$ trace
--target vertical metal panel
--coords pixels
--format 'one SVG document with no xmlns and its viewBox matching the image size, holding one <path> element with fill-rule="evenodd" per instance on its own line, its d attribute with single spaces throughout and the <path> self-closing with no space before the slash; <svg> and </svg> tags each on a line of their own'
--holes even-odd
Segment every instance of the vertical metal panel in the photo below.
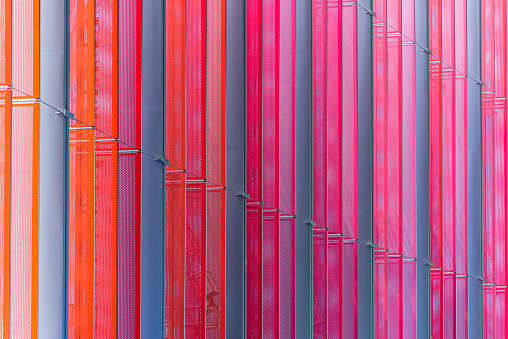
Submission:
<svg viewBox="0 0 508 339">
<path fill-rule="evenodd" d="M 416 224 L 417 258 L 421 261 L 417 265 L 417 329 L 417 338 L 428 338 L 430 334 L 430 278 L 429 267 L 421 262 L 426 262 L 430 259 L 429 236 L 429 152 L 429 73 L 428 54 L 417 47 L 415 68 L 416 72 L 415 83 L 415 144 L 417 157 L 416 162 Z M 419 13 L 415 17 L 415 38 L 417 43 L 424 47 L 428 46 L 428 15 L 427 0 L 416 0 L 415 5 L 415 13 Z"/>
<path fill-rule="evenodd" d="M 295 262 L 296 268 L 295 275 L 296 283 L 295 292 L 298 297 L 296 301 L 296 338 L 308 338 L 312 337 L 312 244 L 312 227 L 301 220 L 310 220 L 312 208 L 312 173 L 311 169 L 312 163 L 311 137 L 312 119 L 312 60 L 311 56 L 312 46 L 312 0 L 296 0 L 296 17 L 295 88 L 295 98 L 296 154 L 296 213 L 299 217 L 296 222 L 295 229 L 295 249 L 296 253 Z"/>
<path fill-rule="evenodd" d="M 358 239 L 365 244 L 358 244 L 358 267 L 359 271 L 358 282 L 359 297 L 358 302 L 358 337 L 363 338 L 372 337 L 374 333 L 373 288 L 374 270 L 374 253 L 372 247 L 364 245 L 373 242 L 372 196 L 373 188 L 372 127 L 372 97 L 373 93 L 372 70 L 372 16 L 366 14 L 364 10 L 359 9 L 357 13 L 358 35 L 358 113 L 358 159 Z M 370 1 L 366 7 L 371 8 Z"/>
<path fill-rule="evenodd" d="M 142 49 L 141 100 L 142 104 L 141 119 L 142 138 L 141 142 L 142 150 L 150 155 L 143 154 L 141 162 L 141 287 L 141 337 L 163 337 L 164 329 L 163 323 L 164 311 L 164 290 L 163 285 L 164 277 L 163 273 L 164 263 L 163 259 L 164 249 L 164 166 L 160 161 L 156 161 L 152 156 L 160 157 L 164 156 L 163 143 L 163 126 L 164 98 L 163 93 L 164 65 L 163 61 L 164 31 L 164 2 L 160 0 L 154 1 L 143 1 L 142 8 Z"/>
<path fill-rule="evenodd" d="M 467 184 L 468 196 L 468 272 L 470 276 L 468 285 L 469 323 L 468 333 L 470 338 L 481 337 L 483 320 L 478 314 L 478 310 L 482 308 L 482 209 L 482 164 L 480 160 L 482 156 L 482 122 L 481 118 L 482 108 L 481 86 L 472 79 L 480 80 L 481 72 L 481 30 L 480 22 L 481 6 L 481 0 L 467 0 L 467 73 L 470 78 L 467 82 L 467 120 L 468 180 Z"/>
<path fill-rule="evenodd" d="M 40 108 L 39 162 L 39 198 L 39 279 L 38 294 L 39 313 L 39 322 L 38 335 L 42 338 L 61 338 L 63 326 L 63 276 L 64 272 L 63 243 L 64 225 L 63 221 L 64 197 L 64 149 L 62 140 L 64 140 L 64 126 L 67 122 L 65 117 L 56 115 L 53 108 L 42 104 Z M 42 0 L 40 4 L 41 8 L 40 19 L 40 29 L 41 49 L 40 53 L 41 71 L 40 77 L 41 87 L 40 99 L 61 111 L 64 107 L 64 52 L 64 6 L 62 2 L 51 0 Z"/>
<path fill-rule="evenodd" d="M 234 192 L 241 193 L 245 191 L 245 78 L 245 1 L 229 0 L 226 3 L 226 91 L 225 95 L 226 107 L 225 117 L 226 139 L 226 185 L 229 189 L 226 193 L 226 278 L 226 304 L 225 325 L 227 338 L 240 338 L 245 337 L 246 310 L 245 305 L 245 257 L 246 253 L 245 232 L 246 221 L 245 216 L 245 197 L 237 196 Z"/>
</svg>

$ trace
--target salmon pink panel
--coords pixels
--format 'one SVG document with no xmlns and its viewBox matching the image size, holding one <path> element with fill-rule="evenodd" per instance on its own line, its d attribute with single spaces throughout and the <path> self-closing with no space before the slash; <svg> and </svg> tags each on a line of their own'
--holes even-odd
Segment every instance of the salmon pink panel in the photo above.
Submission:
<svg viewBox="0 0 508 339">
<path fill-rule="evenodd" d="M 140 333 L 140 247 L 141 215 L 140 211 L 141 199 L 141 153 L 120 153 L 118 159 L 118 264 L 118 297 L 117 333 L 119 338 L 139 338 Z"/>
<path fill-rule="evenodd" d="M 12 33 L 12 54 L 6 61 L 12 60 L 12 87 L 17 90 L 13 94 L 14 98 L 19 97 L 23 98 L 32 97 L 39 97 L 39 5 L 39 1 L 29 0 L 11 0 L 12 2 L 7 3 L 5 9 L 11 9 L 12 21 L 11 20 L 12 29 L 6 32 Z M 9 75 L 9 70 L 6 70 L 6 75 Z M 90 16 L 93 18 L 93 11 Z M 6 46 L 9 47 L 9 41 Z M 93 21 L 91 27 L 93 28 Z"/>
<path fill-rule="evenodd" d="M 12 128 L 11 121 L 12 117 L 11 94 L 11 90 L 4 90 L 0 92 L 0 191 L 4 192 L 0 197 L 0 233 L 0 307 L 2 311 L 0 318 L 0 328 L 2 328 L 0 333 L 3 338 L 8 338 L 8 334 L 10 326 L 9 323 L 10 268 L 11 224 L 11 166 L 11 141 Z"/>
<path fill-rule="evenodd" d="M 327 232 L 317 230 L 313 232 L 313 332 L 315 337 L 327 338 L 328 316 L 328 309 L 327 302 L 328 298 L 327 291 L 327 286 L 328 246 L 328 237 Z"/>
<path fill-rule="evenodd" d="M 326 62 L 326 75 L 327 79 L 326 90 L 326 114 L 327 130 L 326 134 L 327 164 L 326 170 L 327 174 L 327 226 L 330 232 L 342 233 L 342 209 L 334 206 L 342 206 L 342 146 L 342 75 L 341 50 L 342 41 L 341 36 L 341 4 L 336 0 L 332 0 L 327 2 L 327 16 L 326 47 L 327 51 Z"/>
<path fill-rule="evenodd" d="M 357 189 L 357 99 L 358 95 L 357 90 L 358 81 L 357 76 L 357 5 L 346 0 L 342 1 L 342 39 L 341 43 L 342 49 L 339 61 L 342 59 L 342 97 L 342 147 L 341 151 L 342 165 L 342 169 L 340 172 L 342 176 L 342 192 L 341 196 L 342 206 L 342 232 L 347 236 L 353 238 L 357 237 L 358 196 Z"/>
<path fill-rule="evenodd" d="M 10 338 L 37 338 L 37 319 L 38 309 L 37 305 L 38 249 L 38 189 L 39 137 L 38 133 L 39 117 L 39 108 L 37 104 L 13 106 L 12 111 L 11 188 L 10 255 L 10 284 L 9 289 L 10 295 Z"/>
<path fill-rule="evenodd" d="M 11 52 L 12 44 L 12 0 L 2 0 L 0 3 L 0 85 L 10 85 L 12 80 L 11 76 L 12 68 L 12 50 Z"/>
<path fill-rule="evenodd" d="M 206 331 L 206 315 L 208 311 L 206 308 L 209 301 L 205 299 L 207 284 L 206 241 L 207 199 L 207 192 L 206 183 L 202 181 L 192 180 L 191 181 L 188 176 L 186 190 L 186 259 L 185 294 L 185 338 L 201 338 L 205 337 Z"/>
<path fill-rule="evenodd" d="M 247 337 L 255 338 L 256 337 L 262 338 L 262 285 L 262 241 L 261 236 L 262 232 L 263 216 L 262 207 L 258 204 L 248 202 L 246 213 L 246 237 L 247 241 L 246 246 L 246 311 L 247 316 L 246 327 Z"/>
</svg>

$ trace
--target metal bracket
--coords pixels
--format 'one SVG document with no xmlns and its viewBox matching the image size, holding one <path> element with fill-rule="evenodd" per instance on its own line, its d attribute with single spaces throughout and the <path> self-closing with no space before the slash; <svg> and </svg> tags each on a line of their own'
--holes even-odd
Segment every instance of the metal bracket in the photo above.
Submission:
<svg viewBox="0 0 508 339">
<path fill-rule="evenodd" d="M 379 248 L 377 244 L 375 243 L 367 243 L 366 245 L 371 247 L 375 249 Z"/>
<path fill-rule="evenodd" d="M 167 165 L 169 166 L 170 164 L 168 159 L 163 157 L 164 158 L 155 158 L 154 161 L 160 161 L 162 164 Z"/>
<path fill-rule="evenodd" d="M 428 265 L 430 267 L 435 267 L 433 263 L 430 261 L 428 262 L 424 262 L 424 264 Z"/>
<path fill-rule="evenodd" d="M 63 115 L 65 117 L 69 119 L 75 120 L 75 116 L 74 113 L 71 112 L 66 109 L 65 108 L 63 112 L 58 111 L 54 113 L 56 114 Z"/>
<path fill-rule="evenodd" d="M 475 81 L 475 83 L 481 86 L 484 86 L 485 85 L 483 81 Z"/>
<path fill-rule="evenodd" d="M 365 14 L 368 14 L 372 16 L 372 17 L 376 17 L 376 13 L 371 9 L 366 9 Z"/>
<path fill-rule="evenodd" d="M 316 227 L 317 225 L 318 224 L 314 221 L 305 221 L 305 223 L 311 225 L 309 226 Z"/>
<path fill-rule="evenodd" d="M 430 55 L 432 54 L 432 51 L 428 48 L 422 48 L 422 52 L 424 52 Z"/>
<path fill-rule="evenodd" d="M 236 193 L 236 196 L 238 196 L 242 197 L 246 199 L 251 199 L 251 198 L 250 194 L 249 194 L 245 192 L 240 192 L 242 193 Z"/>
</svg>

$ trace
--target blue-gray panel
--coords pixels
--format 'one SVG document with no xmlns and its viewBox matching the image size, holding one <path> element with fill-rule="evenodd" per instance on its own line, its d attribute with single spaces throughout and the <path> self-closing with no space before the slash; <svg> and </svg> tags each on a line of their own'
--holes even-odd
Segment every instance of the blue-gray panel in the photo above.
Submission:
<svg viewBox="0 0 508 339">
<path fill-rule="evenodd" d="M 416 161 L 416 179 L 417 257 L 420 261 L 417 266 L 417 338 L 430 338 L 430 270 L 428 265 L 421 262 L 428 262 L 430 258 L 429 220 L 430 216 L 429 179 L 429 65 L 429 55 L 424 51 L 428 46 L 428 5 L 426 0 L 415 0 L 415 34 L 416 42 L 422 47 L 416 46 L 415 75 L 415 133 Z"/>
<path fill-rule="evenodd" d="M 64 125 L 67 119 L 60 115 L 55 114 L 55 109 L 40 103 L 39 142 L 39 198 L 38 299 L 38 337 L 43 338 L 62 338 L 64 334 L 64 281 L 64 226 Z M 65 103 L 64 80 L 64 72 L 65 68 L 64 59 L 64 2 L 57 0 L 40 0 L 40 96 L 41 100 L 62 111 Z"/>
<path fill-rule="evenodd" d="M 296 254 L 295 258 L 296 292 L 297 297 L 296 302 L 296 338 L 312 338 L 312 231 L 310 225 L 301 220 L 311 220 L 312 192 L 312 132 L 312 60 L 311 56 L 312 46 L 312 0 L 296 0 L 296 37 L 295 46 L 296 50 L 295 63 L 295 99 L 296 157 L 295 169 L 296 173 L 296 212 L 298 217 L 295 228 L 295 240 Z"/>
<path fill-rule="evenodd" d="M 236 194 L 244 192 L 245 188 L 245 39 L 245 1 L 227 0 L 226 7 L 226 185 L 229 189 L 226 193 L 226 306 L 226 317 L 225 322 L 227 338 L 244 338 L 246 322 L 245 293 L 246 289 L 245 276 L 245 198 Z"/>
<path fill-rule="evenodd" d="M 469 338 L 481 338 L 483 326 L 483 312 L 479 311 L 483 309 L 482 298 L 482 207 L 482 91 L 481 85 L 474 80 L 481 81 L 481 0 L 467 0 L 467 40 L 468 76 L 473 79 L 468 79 L 467 86 L 467 143 L 468 165 L 468 182 L 467 186 L 468 194 L 468 274 L 473 278 L 469 278 L 468 293 L 468 300 L 469 304 L 468 311 Z"/>
<path fill-rule="evenodd" d="M 162 338 L 164 331 L 164 205 L 164 165 L 150 156 L 162 157 L 164 153 L 163 147 L 164 107 L 164 2 L 160 0 L 144 0 L 142 14 L 142 69 L 141 80 L 142 110 L 141 114 L 142 140 L 142 151 L 151 155 L 143 154 L 141 165 L 141 309 L 141 338 Z"/>
<path fill-rule="evenodd" d="M 141 243 L 141 332 L 142 338 L 163 338 L 164 292 L 164 260 L 163 262 L 164 248 L 164 166 L 160 161 L 156 161 L 150 156 L 143 153 L 141 163 Z"/>
<path fill-rule="evenodd" d="M 164 22 L 163 18 L 164 8 L 164 2 L 161 0 L 144 0 L 142 12 L 142 73 L 141 77 L 142 107 L 142 148 L 144 152 L 157 157 L 163 157 L 163 134 L 164 126 L 163 122 L 164 100 Z"/>
<path fill-rule="evenodd" d="M 371 246 L 365 245 L 373 242 L 372 196 L 373 192 L 373 134 L 372 125 L 373 103 L 372 46 L 372 16 L 362 9 L 358 9 L 357 13 L 358 79 L 357 128 L 358 156 L 357 161 L 358 189 L 358 237 L 360 241 L 358 248 L 358 327 L 359 338 L 370 338 L 374 336 L 373 288 L 374 284 L 373 267 L 373 250 Z M 366 1 L 367 9 L 371 8 L 370 1 Z"/>
</svg>

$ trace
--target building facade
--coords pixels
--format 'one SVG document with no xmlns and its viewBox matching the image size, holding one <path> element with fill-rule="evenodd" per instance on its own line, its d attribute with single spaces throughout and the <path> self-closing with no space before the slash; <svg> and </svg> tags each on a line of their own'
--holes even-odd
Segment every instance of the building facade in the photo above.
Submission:
<svg viewBox="0 0 508 339">
<path fill-rule="evenodd" d="M 508 7 L 504 0 L 0 0 L 0 338 L 279 338 L 508 338 L 508 145 L 507 141 Z"/>
</svg>

